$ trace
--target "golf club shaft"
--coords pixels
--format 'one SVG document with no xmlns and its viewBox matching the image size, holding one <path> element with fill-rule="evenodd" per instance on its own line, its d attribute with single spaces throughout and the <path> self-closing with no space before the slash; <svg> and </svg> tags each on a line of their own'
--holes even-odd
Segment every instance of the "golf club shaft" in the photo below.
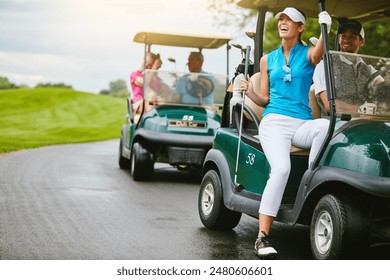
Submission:
<svg viewBox="0 0 390 280">
<path fill-rule="evenodd" d="M 241 110 L 240 117 L 239 131 L 238 138 L 237 152 L 236 163 L 234 179 L 234 183 L 236 187 L 240 185 L 237 181 L 238 171 L 239 162 L 240 150 L 241 139 L 243 120 L 243 115 L 245 100 L 245 92 L 242 92 Z M 244 79 L 248 79 L 248 72 L 250 57 L 250 50 L 251 50 L 250 46 L 247 46 L 246 51 L 245 67 L 244 74 Z"/>
</svg>

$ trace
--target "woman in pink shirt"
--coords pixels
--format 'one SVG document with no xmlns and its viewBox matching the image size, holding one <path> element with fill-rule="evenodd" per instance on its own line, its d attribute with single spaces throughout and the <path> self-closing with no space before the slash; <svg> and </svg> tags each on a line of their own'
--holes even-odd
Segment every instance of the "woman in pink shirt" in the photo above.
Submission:
<svg viewBox="0 0 390 280">
<path fill-rule="evenodd" d="M 149 69 L 156 70 L 160 68 L 162 64 L 162 62 L 159 56 L 149 51 L 146 55 L 145 60 L 140 69 L 130 74 L 130 83 L 132 91 L 132 102 L 133 110 L 134 114 L 140 114 L 142 110 L 143 94 L 143 87 L 144 81 L 143 72 L 145 69 Z"/>
</svg>

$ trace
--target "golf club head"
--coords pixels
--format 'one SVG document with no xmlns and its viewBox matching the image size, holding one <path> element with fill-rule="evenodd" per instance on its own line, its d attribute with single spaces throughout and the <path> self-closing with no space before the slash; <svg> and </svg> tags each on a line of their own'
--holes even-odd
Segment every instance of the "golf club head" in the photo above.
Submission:
<svg viewBox="0 0 390 280">
<path fill-rule="evenodd" d="M 241 50 L 244 48 L 239 44 L 234 43 L 230 45 L 232 45 L 232 46 Z"/>
<path fill-rule="evenodd" d="M 254 39 L 256 35 L 256 33 L 252 31 L 247 31 L 249 32 L 245 32 L 248 37 L 252 39 Z"/>
</svg>

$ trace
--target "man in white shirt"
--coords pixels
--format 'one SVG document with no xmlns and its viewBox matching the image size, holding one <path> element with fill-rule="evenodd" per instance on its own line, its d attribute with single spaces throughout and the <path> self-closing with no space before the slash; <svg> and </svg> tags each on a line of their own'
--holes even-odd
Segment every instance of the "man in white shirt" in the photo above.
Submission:
<svg viewBox="0 0 390 280">
<path fill-rule="evenodd" d="M 333 74 L 335 81 L 336 91 L 338 86 L 346 85 L 342 87 L 343 101 L 337 100 L 337 107 L 344 111 L 353 112 L 357 112 L 360 106 L 366 102 L 366 98 L 364 95 L 364 87 L 369 78 L 376 72 L 376 69 L 371 66 L 366 64 L 359 56 L 350 55 L 346 54 L 345 56 L 337 56 L 333 64 L 337 63 L 337 67 L 334 67 Z M 353 20 L 347 20 L 340 28 L 339 37 L 340 51 L 348 53 L 357 54 L 359 50 L 365 43 L 364 30 L 360 22 Z M 328 115 L 330 108 L 327 96 L 323 60 L 316 67 L 313 77 L 315 92 L 317 99 L 322 110 L 322 115 Z"/>
</svg>

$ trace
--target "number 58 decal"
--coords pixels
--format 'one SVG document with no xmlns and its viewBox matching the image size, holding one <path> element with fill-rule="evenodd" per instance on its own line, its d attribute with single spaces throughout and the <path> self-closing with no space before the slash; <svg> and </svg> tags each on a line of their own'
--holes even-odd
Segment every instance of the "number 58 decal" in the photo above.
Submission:
<svg viewBox="0 0 390 280">
<path fill-rule="evenodd" d="M 246 163 L 252 165 L 254 164 L 255 160 L 255 154 L 253 153 L 249 153 L 247 156 L 247 158 Z"/>
</svg>

